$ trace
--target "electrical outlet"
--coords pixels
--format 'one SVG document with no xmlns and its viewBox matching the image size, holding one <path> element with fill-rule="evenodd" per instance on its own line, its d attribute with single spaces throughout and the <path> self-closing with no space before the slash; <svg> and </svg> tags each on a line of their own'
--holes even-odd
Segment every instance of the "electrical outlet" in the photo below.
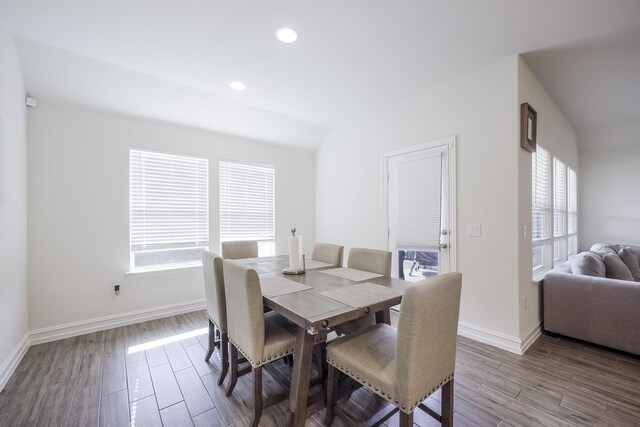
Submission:
<svg viewBox="0 0 640 427">
<path fill-rule="evenodd" d="M 527 298 L 525 295 L 524 300 L 524 308 L 526 312 L 527 309 Z"/>
<path fill-rule="evenodd" d="M 472 237 L 481 237 L 481 225 L 479 224 L 467 224 L 467 236 Z"/>
<path fill-rule="evenodd" d="M 119 296 L 120 292 L 120 284 L 116 283 L 114 283 L 114 292 L 116 296 Z"/>
</svg>

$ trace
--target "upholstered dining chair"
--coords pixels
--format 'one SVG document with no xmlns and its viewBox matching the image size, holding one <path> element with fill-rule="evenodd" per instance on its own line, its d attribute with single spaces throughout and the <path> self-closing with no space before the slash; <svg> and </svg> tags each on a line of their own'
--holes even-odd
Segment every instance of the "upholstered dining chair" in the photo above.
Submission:
<svg viewBox="0 0 640 427">
<path fill-rule="evenodd" d="M 202 255 L 206 301 L 206 306 L 209 325 L 209 347 L 204 361 L 208 362 L 214 351 L 217 341 L 219 344 L 222 368 L 219 375 L 218 381 L 218 385 L 222 384 L 228 371 L 228 343 L 227 316 L 223 270 L 223 259 L 211 252 L 204 251 Z M 216 338 L 216 329 L 219 336 L 219 342 Z"/>
<path fill-rule="evenodd" d="M 240 259 L 258 257 L 258 245 L 257 241 L 231 241 L 227 242 L 222 242 L 221 247 L 222 251 L 221 251 L 223 259 Z"/>
<path fill-rule="evenodd" d="M 343 263 L 343 258 L 344 246 L 337 245 L 333 244 L 323 243 L 318 243 L 314 245 L 312 253 L 311 259 L 340 267 L 342 267 Z"/>
<path fill-rule="evenodd" d="M 339 406 L 334 409 L 337 389 L 337 370 L 341 371 L 395 406 L 388 414 L 376 414 L 376 421 L 382 423 L 400 410 L 400 427 L 413 426 L 413 411 L 418 407 L 447 427 L 453 424 L 453 392 L 456 350 L 456 338 L 458 323 L 462 277 L 461 273 L 449 273 L 420 281 L 408 286 L 402 299 L 397 330 L 386 324 L 373 325 L 358 333 L 334 340 L 327 348 L 328 371 L 326 424 L 331 424 L 335 413 L 340 416 L 344 413 Z M 422 401 L 442 387 L 441 415 L 426 406 Z"/>
<path fill-rule="evenodd" d="M 349 252 L 347 267 L 375 273 L 384 276 L 390 277 L 391 273 L 391 252 L 382 250 L 361 248 L 352 248 Z"/>
<path fill-rule="evenodd" d="M 237 382 L 237 374 L 238 368 L 237 355 L 238 351 L 244 355 L 251 365 L 252 370 L 254 393 L 254 409 L 252 425 L 257 426 L 260 420 L 263 408 L 286 398 L 286 394 L 270 397 L 267 402 L 263 402 L 262 393 L 262 369 L 264 365 L 273 362 L 293 353 L 296 338 L 297 326 L 289 322 L 282 316 L 272 311 L 267 313 L 263 313 L 263 301 L 259 278 L 257 272 L 249 267 L 225 259 L 223 263 L 225 286 L 225 294 L 227 305 L 233 304 L 234 309 L 227 312 L 231 367 L 230 372 L 230 380 L 226 391 L 227 397 L 231 394 Z"/>
<path fill-rule="evenodd" d="M 361 248 L 352 248 L 349 252 L 347 267 L 382 275 L 390 278 L 391 272 L 391 252 L 382 250 Z M 364 317 L 336 326 L 335 331 L 340 335 L 349 334 L 376 323 L 376 318 L 373 313 Z M 384 321 L 390 323 L 388 316 L 389 314 L 387 310 Z"/>
</svg>

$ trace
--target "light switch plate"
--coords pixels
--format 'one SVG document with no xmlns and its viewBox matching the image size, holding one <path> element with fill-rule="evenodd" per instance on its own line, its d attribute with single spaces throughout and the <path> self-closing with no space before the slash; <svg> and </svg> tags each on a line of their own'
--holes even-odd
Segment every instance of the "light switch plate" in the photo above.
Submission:
<svg viewBox="0 0 640 427">
<path fill-rule="evenodd" d="M 481 225 L 479 224 L 468 224 L 467 227 L 467 236 L 472 237 L 481 237 Z"/>
</svg>

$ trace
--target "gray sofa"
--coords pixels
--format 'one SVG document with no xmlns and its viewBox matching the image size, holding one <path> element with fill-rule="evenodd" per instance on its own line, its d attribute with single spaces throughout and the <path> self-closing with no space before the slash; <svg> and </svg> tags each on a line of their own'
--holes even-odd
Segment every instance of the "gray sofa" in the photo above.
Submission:
<svg viewBox="0 0 640 427">
<path fill-rule="evenodd" d="M 586 341 L 635 354 L 640 356 L 640 282 L 576 274 L 572 274 L 572 262 L 576 271 L 575 260 L 569 260 L 547 273 L 543 282 L 543 326 L 546 331 Z M 623 246 L 608 244 L 598 244 L 591 248 L 600 249 L 599 255 L 605 254 L 607 245 L 614 252 Z M 640 246 L 624 246 L 640 259 Z"/>
</svg>

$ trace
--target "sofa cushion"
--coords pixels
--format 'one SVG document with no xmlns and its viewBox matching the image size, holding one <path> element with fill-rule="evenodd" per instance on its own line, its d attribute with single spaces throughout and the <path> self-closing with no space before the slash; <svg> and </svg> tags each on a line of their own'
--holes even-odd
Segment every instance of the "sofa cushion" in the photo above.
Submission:
<svg viewBox="0 0 640 427">
<path fill-rule="evenodd" d="M 635 253 L 631 249 L 627 248 L 622 248 L 618 254 L 620 258 L 630 271 L 635 281 L 640 281 L 640 267 L 638 259 Z"/>
<path fill-rule="evenodd" d="M 639 261 L 640 264 L 640 246 L 634 245 L 625 245 L 624 248 L 630 251 L 635 254 Z"/>
<path fill-rule="evenodd" d="M 605 265 L 602 259 L 597 253 L 586 251 L 577 255 L 571 259 L 571 270 L 573 274 L 605 278 L 606 274 L 606 270 Z"/>
<path fill-rule="evenodd" d="M 607 254 L 613 254 L 617 255 L 618 254 L 618 250 L 614 249 L 611 244 L 607 243 L 596 243 L 591 246 L 590 251 L 594 252 L 601 256 L 602 257 Z"/>
<path fill-rule="evenodd" d="M 606 254 L 603 258 L 604 263 L 606 268 L 606 276 L 607 278 L 623 280 L 634 281 L 634 279 L 629 269 L 620 258 L 617 254 Z"/>
</svg>

